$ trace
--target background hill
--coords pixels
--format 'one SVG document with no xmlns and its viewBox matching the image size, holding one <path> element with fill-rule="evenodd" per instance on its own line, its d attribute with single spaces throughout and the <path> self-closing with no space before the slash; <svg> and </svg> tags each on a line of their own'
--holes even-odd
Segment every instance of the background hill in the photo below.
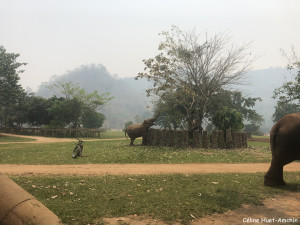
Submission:
<svg viewBox="0 0 300 225">
<path fill-rule="evenodd" d="M 257 102 L 254 108 L 260 115 L 263 115 L 265 121 L 261 127 L 261 131 L 268 133 L 274 124 L 272 116 L 275 110 L 274 108 L 277 102 L 277 99 L 272 99 L 273 91 L 281 86 L 285 82 L 289 81 L 295 77 L 296 73 L 289 71 L 285 68 L 277 68 L 272 68 L 261 70 L 248 71 L 247 76 L 248 80 L 247 84 L 241 87 L 243 92 L 246 96 L 253 97 L 261 97 L 263 102 Z"/>
<path fill-rule="evenodd" d="M 50 81 L 40 85 L 36 94 L 47 98 L 53 96 L 55 93 L 46 86 L 56 83 L 58 80 L 67 81 L 72 81 L 79 84 L 80 87 L 85 89 L 88 93 L 97 90 L 99 94 L 109 92 L 114 98 L 101 108 L 100 112 L 104 113 L 106 117 L 106 121 L 104 125 L 108 128 L 119 129 L 123 128 L 125 122 L 131 121 L 136 122 L 140 122 L 141 119 L 151 117 L 152 115 L 150 104 L 150 99 L 146 97 L 146 93 L 145 91 L 149 84 L 146 80 L 136 80 L 133 78 L 120 78 L 116 75 L 111 75 L 103 65 L 90 65 L 86 66 L 82 66 L 74 70 L 66 72 L 64 75 L 52 77 Z"/>
<path fill-rule="evenodd" d="M 108 128 L 119 129 L 123 128 L 125 122 L 131 121 L 135 122 L 139 122 L 145 118 L 148 118 L 152 116 L 152 112 L 151 99 L 146 97 L 146 88 L 151 87 L 151 83 L 144 79 L 135 80 L 133 77 L 125 78 L 120 78 L 116 75 L 110 74 L 104 66 L 99 64 L 100 65 L 86 65 L 67 72 L 62 75 L 53 77 L 47 82 L 40 85 L 36 94 L 43 97 L 50 97 L 55 94 L 46 86 L 56 83 L 58 80 L 78 82 L 79 86 L 90 92 L 96 90 L 100 93 L 108 92 L 115 98 L 99 110 L 105 114 L 107 120 L 104 126 Z M 262 132 L 269 132 L 273 124 L 272 115 L 274 112 L 274 107 L 277 101 L 272 98 L 274 89 L 280 87 L 285 82 L 291 79 L 295 75 L 283 68 L 270 68 L 270 69 L 250 71 L 247 74 L 247 78 L 244 85 L 237 88 L 244 93 L 245 96 L 252 97 L 261 97 L 263 101 L 258 103 L 254 108 L 264 117 L 265 121 L 261 128 Z"/>
</svg>

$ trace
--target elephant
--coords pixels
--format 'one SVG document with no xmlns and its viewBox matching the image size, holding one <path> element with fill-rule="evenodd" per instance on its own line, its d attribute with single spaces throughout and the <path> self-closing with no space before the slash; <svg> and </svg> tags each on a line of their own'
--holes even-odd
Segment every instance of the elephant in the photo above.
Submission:
<svg viewBox="0 0 300 225">
<path fill-rule="evenodd" d="M 269 169 L 264 177 L 264 185 L 269 186 L 276 186 L 285 185 L 283 178 L 283 166 L 290 163 L 295 160 L 300 160 L 300 113 L 287 114 L 276 123 L 273 126 L 270 133 L 270 141 L 272 156 L 271 164 Z"/>
<path fill-rule="evenodd" d="M 139 137 L 141 137 L 143 138 L 142 143 L 142 145 L 146 145 L 147 143 L 147 135 L 148 131 L 151 126 L 155 125 L 154 121 L 155 122 L 158 116 L 156 116 L 156 117 L 144 120 L 144 122 L 140 124 L 136 124 L 128 126 L 125 130 L 125 137 L 127 137 L 126 134 L 127 133 L 131 140 L 130 145 L 132 146 L 135 139 Z"/>
</svg>

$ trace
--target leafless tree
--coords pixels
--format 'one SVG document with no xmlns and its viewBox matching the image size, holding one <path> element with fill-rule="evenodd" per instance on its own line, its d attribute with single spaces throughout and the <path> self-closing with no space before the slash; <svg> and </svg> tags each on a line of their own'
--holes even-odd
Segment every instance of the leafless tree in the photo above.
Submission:
<svg viewBox="0 0 300 225">
<path fill-rule="evenodd" d="M 189 130 L 202 129 L 202 124 L 207 111 L 207 107 L 212 96 L 222 89 L 229 87 L 236 84 L 240 84 L 245 72 L 249 70 L 254 57 L 248 51 L 249 44 L 244 44 L 241 46 L 237 46 L 232 43 L 230 37 L 222 33 L 214 35 L 210 37 L 207 33 L 199 34 L 194 30 L 190 32 L 184 32 L 174 25 L 170 32 L 161 32 L 165 39 L 159 46 L 160 53 L 153 58 L 143 60 L 145 65 L 144 72 L 138 74 L 137 78 L 146 78 L 151 81 L 153 81 L 154 87 L 147 90 L 148 95 L 153 94 L 160 96 L 162 98 L 166 95 L 173 96 L 174 100 L 180 105 L 186 109 L 187 120 Z"/>
</svg>

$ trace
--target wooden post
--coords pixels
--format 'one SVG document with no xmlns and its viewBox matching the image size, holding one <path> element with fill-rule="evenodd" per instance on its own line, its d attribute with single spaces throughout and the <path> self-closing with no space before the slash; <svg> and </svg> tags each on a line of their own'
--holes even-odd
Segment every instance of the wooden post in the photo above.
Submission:
<svg viewBox="0 0 300 225">
<path fill-rule="evenodd" d="M 184 148 L 189 146 L 189 136 L 188 131 L 184 130 L 183 132 L 182 130 L 182 147 Z"/>
<path fill-rule="evenodd" d="M 176 133 L 175 138 L 175 146 L 177 147 L 181 147 L 182 145 L 182 138 L 181 131 L 176 131 L 175 135 Z"/>
<path fill-rule="evenodd" d="M 162 130 L 160 130 L 160 144 L 161 146 L 165 146 L 166 144 L 166 130 L 164 129 Z"/>
<path fill-rule="evenodd" d="M 153 143 L 153 139 L 154 129 L 150 128 L 147 133 L 147 141 L 146 145 L 152 145 Z"/>
<path fill-rule="evenodd" d="M 237 132 L 236 134 L 237 144 L 237 148 L 242 148 L 242 141 L 241 132 Z"/>
<path fill-rule="evenodd" d="M 174 130 L 169 130 L 168 133 L 169 133 L 168 137 L 169 139 L 168 146 L 172 146 L 171 147 L 175 146 L 175 139 L 176 131 Z"/>
<path fill-rule="evenodd" d="M 218 147 L 222 149 L 226 148 L 225 142 L 224 139 L 224 132 L 225 131 L 221 130 L 217 133 L 219 133 L 219 142 Z"/>
<path fill-rule="evenodd" d="M 156 129 L 155 128 L 154 133 L 153 145 L 159 145 L 160 143 L 160 130 Z"/>
<path fill-rule="evenodd" d="M 248 147 L 247 140 L 247 133 L 246 132 L 242 132 L 242 146 L 243 148 L 247 148 Z"/>
<path fill-rule="evenodd" d="M 225 139 L 226 141 L 226 146 L 228 149 L 232 149 L 233 148 L 232 133 L 230 129 L 226 129 Z"/>
<path fill-rule="evenodd" d="M 209 144 L 209 140 L 207 131 L 203 131 L 202 134 L 202 147 L 205 148 L 209 148 L 210 147 Z"/>
<path fill-rule="evenodd" d="M 199 131 L 194 130 L 193 133 L 193 147 L 198 148 L 200 147 L 200 135 Z"/>
<path fill-rule="evenodd" d="M 212 131 L 211 140 L 211 148 L 216 149 L 218 148 L 218 135 L 219 137 L 218 132 L 218 130 L 214 130 Z"/>
<path fill-rule="evenodd" d="M 233 148 L 237 148 L 237 137 L 236 132 L 232 132 L 232 140 Z"/>
</svg>

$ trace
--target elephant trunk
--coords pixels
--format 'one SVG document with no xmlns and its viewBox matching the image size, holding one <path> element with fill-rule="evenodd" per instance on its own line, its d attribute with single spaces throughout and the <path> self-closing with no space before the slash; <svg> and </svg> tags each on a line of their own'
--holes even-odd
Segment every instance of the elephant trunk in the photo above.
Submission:
<svg viewBox="0 0 300 225">
<path fill-rule="evenodd" d="M 151 119 L 152 122 L 155 122 L 160 115 L 162 113 L 159 112 L 156 116 Z"/>
</svg>

